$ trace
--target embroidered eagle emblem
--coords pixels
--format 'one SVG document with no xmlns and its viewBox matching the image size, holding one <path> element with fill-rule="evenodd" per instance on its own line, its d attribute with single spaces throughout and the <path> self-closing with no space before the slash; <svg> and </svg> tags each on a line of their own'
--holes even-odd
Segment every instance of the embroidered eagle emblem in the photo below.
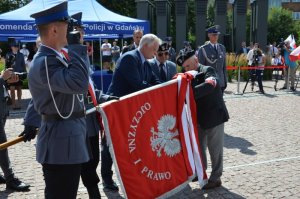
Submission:
<svg viewBox="0 0 300 199">
<path fill-rule="evenodd" d="M 164 115 L 159 119 L 157 128 L 158 132 L 155 131 L 153 126 L 151 129 L 152 137 L 151 135 L 150 139 L 152 150 L 156 152 L 158 158 L 162 156 L 162 149 L 168 157 L 173 157 L 181 151 L 181 147 L 179 139 L 175 138 L 175 137 L 179 135 L 178 130 L 174 129 L 176 124 L 176 117 L 173 116 L 168 114 L 169 115 Z"/>
</svg>

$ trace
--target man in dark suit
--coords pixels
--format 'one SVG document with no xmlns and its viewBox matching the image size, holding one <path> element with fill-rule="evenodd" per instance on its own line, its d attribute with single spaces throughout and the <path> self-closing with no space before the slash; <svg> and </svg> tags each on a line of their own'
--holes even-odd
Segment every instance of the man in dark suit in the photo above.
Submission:
<svg viewBox="0 0 300 199">
<path fill-rule="evenodd" d="M 133 43 L 128 46 L 124 47 L 122 51 L 122 55 L 127 52 L 138 48 L 140 41 L 143 36 L 143 31 L 139 29 L 135 29 L 137 30 L 134 30 L 133 35 Z"/>
<path fill-rule="evenodd" d="M 201 65 L 195 55 L 193 49 L 181 52 L 177 58 L 177 64 L 183 67 L 187 71 L 194 71 L 196 75 L 192 83 L 195 98 L 197 106 L 198 132 L 200 145 L 204 164 L 207 170 L 206 148 L 208 147 L 209 152 L 212 164 L 212 171 L 207 184 L 202 189 L 209 189 L 221 186 L 221 179 L 223 168 L 223 156 L 224 134 L 224 122 L 228 121 L 229 115 L 224 102 L 219 79 L 213 67 Z"/>
<path fill-rule="evenodd" d="M 83 97 L 88 89 L 88 80 L 89 82 L 88 68 L 87 47 L 79 44 L 78 33 L 71 34 L 67 33 L 69 16 L 67 10 L 67 0 L 50 8 L 41 11 L 31 15 L 35 20 L 42 44 L 39 49 L 33 60 L 28 77 L 29 79 L 29 86 L 32 97 L 35 110 L 42 116 L 42 120 L 37 139 L 36 150 L 37 161 L 42 164 L 43 173 L 46 186 L 45 191 L 45 198 L 76 198 L 82 166 L 80 165 L 90 160 L 86 139 L 86 122 L 84 110 Z M 70 60 L 64 60 L 60 52 L 62 48 L 68 44 L 68 53 Z"/>
<path fill-rule="evenodd" d="M 138 48 L 125 54 L 118 60 L 116 68 L 112 78 L 112 81 L 109 87 L 107 94 L 120 97 L 129 94 L 149 87 L 156 84 L 160 84 L 159 80 L 153 72 L 149 63 L 146 59 L 153 59 L 162 41 L 155 35 L 151 34 L 147 34 L 142 37 L 140 44 Z"/>
<path fill-rule="evenodd" d="M 132 93 L 152 86 L 153 85 L 161 83 L 152 70 L 150 64 L 146 59 L 152 59 L 156 54 L 160 44 L 161 44 L 161 40 L 156 36 L 152 34 L 147 34 L 142 37 L 140 44 L 138 48 L 125 54 L 121 56 L 117 63 L 115 71 L 113 75 L 112 81 L 107 92 L 108 95 L 111 95 L 121 97 Z M 105 182 L 105 178 L 110 178 L 113 174 L 111 167 L 112 161 L 108 151 L 109 151 L 105 138 L 102 141 L 102 146 L 101 157 L 106 157 L 105 159 L 110 161 L 110 163 L 106 162 L 101 165 L 101 176 Z"/>
<path fill-rule="evenodd" d="M 198 54 L 199 63 L 208 66 L 212 66 L 215 70 L 217 74 L 222 92 L 226 89 L 227 85 L 227 80 L 226 59 L 226 50 L 224 46 L 223 45 L 218 43 L 219 33 L 220 35 L 219 26 L 218 24 L 207 29 L 208 36 L 210 41 L 206 44 L 200 47 Z"/>
<path fill-rule="evenodd" d="M 165 82 L 171 80 L 173 77 L 177 72 L 175 63 L 172 62 L 168 60 L 169 56 L 169 52 L 168 45 L 167 43 L 164 43 L 160 45 L 156 57 L 150 61 L 150 64 L 154 73 L 158 77 L 161 82 Z"/>
</svg>

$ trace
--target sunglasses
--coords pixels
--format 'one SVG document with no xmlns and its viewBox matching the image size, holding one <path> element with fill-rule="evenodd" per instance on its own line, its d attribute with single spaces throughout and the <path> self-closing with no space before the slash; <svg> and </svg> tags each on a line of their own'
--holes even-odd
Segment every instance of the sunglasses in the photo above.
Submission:
<svg viewBox="0 0 300 199">
<path fill-rule="evenodd" d="M 169 52 L 167 51 L 165 52 L 158 52 L 158 56 L 164 56 L 162 55 L 168 56 L 169 54 Z"/>
</svg>

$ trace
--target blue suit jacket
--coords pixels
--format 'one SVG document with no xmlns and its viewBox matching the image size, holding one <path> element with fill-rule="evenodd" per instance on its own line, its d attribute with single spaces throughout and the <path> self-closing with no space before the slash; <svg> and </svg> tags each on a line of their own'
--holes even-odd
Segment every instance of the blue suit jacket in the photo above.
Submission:
<svg viewBox="0 0 300 199">
<path fill-rule="evenodd" d="M 75 96 L 73 112 L 78 112 L 84 110 L 84 103 L 79 101 L 81 94 L 85 94 L 88 89 L 88 77 L 86 47 L 79 45 L 70 45 L 69 52 L 70 61 L 67 68 L 57 57 L 57 52 L 45 46 L 40 47 L 32 62 L 28 77 L 29 81 L 29 86 L 32 97 L 34 107 L 38 114 L 43 114 L 48 115 L 57 113 L 54 103 L 54 100 L 57 105 L 58 110 L 64 115 L 69 114 L 72 109 L 73 96 Z M 77 164 L 87 162 L 89 157 L 86 140 L 86 120 L 83 116 L 82 118 L 64 120 L 42 121 L 37 139 L 36 151 L 37 161 L 42 164 L 44 163 L 53 164 Z M 54 98 L 53 100 L 51 96 L 47 80 L 45 60 L 47 56 L 48 69 L 49 79 Z M 25 119 L 26 123 L 31 122 Z"/>
<path fill-rule="evenodd" d="M 166 81 L 168 81 L 172 79 L 175 74 L 177 74 L 177 71 L 175 63 L 172 62 L 167 60 L 165 63 L 166 67 Z M 160 76 L 159 65 L 158 67 L 157 63 L 155 59 L 152 59 L 150 62 L 151 67 L 154 73 L 158 78 L 159 76 L 159 80 L 162 82 L 163 82 Z"/>
<path fill-rule="evenodd" d="M 120 97 L 140 90 L 144 89 L 156 84 L 160 83 L 158 77 L 154 74 L 148 61 L 146 61 L 144 65 L 141 58 L 140 53 L 137 49 L 126 53 L 118 60 L 115 71 L 113 75 L 112 81 L 109 87 L 107 94 L 116 96 Z"/>
</svg>

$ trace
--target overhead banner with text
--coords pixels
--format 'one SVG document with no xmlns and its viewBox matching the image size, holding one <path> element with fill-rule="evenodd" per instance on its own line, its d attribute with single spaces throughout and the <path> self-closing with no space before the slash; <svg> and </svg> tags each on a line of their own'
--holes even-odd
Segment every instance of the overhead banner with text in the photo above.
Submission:
<svg viewBox="0 0 300 199">
<path fill-rule="evenodd" d="M 201 156 L 199 152 L 199 146 L 196 122 L 196 108 L 189 82 L 192 77 L 186 74 L 181 74 L 176 79 L 160 85 L 152 87 L 124 97 L 117 101 L 110 102 L 103 104 L 101 111 L 106 133 L 107 139 L 121 186 L 127 198 L 151 198 L 168 197 L 183 189 L 197 174 L 201 188 L 205 184 L 207 177 L 202 165 Z"/>
</svg>

